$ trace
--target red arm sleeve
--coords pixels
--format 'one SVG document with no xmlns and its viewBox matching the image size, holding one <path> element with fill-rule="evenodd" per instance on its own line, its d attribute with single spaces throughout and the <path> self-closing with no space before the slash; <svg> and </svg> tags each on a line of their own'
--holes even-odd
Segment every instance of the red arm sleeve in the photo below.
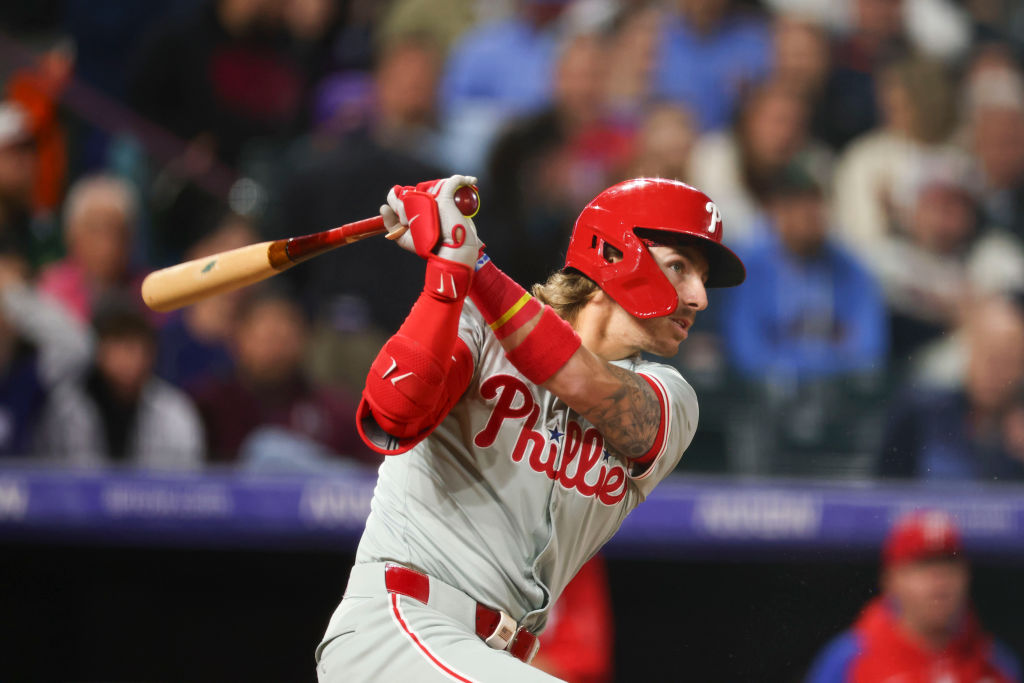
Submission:
<svg viewBox="0 0 1024 683">
<path fill-rule="evenodd" d="M 470 273 L 439 260 L 428 261 L 425 288 L 398 332 L 387 341 L 371 366 L 357 414 L 357 427 L 364 442 L 378 453 L 391 454 L 404 452 L 427 436 L 447 414 L 468 386 L 473 370 L 472 356 L 467 346 L 457 336 L 464 295 L 468 289 Z M 462 296 L 448 297 L 449 292 L 462 292 Z"/>
</svg>

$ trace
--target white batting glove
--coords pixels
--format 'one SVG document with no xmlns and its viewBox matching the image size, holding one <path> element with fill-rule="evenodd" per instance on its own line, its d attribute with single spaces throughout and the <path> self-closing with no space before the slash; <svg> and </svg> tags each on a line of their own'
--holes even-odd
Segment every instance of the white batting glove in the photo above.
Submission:
<svg viewBox="0 0 1024 683">
<path fill-rule="evenodd" d="M 421 183 L 414 187 L 394 186 L 388 194 L 388 203 L 379 208 L 389 233 L 403 226 L 410 228 L 395 240 L 402 248 L 426 258 L 432 257 L 464 265 L 472 271 L 483 247 L 471 218 L 463 215 L 455 203 L 454 196 L 458 187 L 475 185 L 477 178 L 470 176 L 454 175 L 445 179 Z"/>
</svg>

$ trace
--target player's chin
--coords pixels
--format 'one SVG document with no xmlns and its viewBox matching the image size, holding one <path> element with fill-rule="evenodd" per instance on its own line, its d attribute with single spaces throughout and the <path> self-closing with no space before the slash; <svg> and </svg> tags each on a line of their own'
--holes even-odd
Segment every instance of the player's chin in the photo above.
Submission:
<svg viewBox="0 0 1024 683">
<path fill-rule="evenodd" d="M 680 335 L 664 336 L 654 341 L 646 350 L 650 353 L 657 356 L 667 358 L 675 356 L 678 352 L 680 344 L 687 337 L 685 330 L 680 339 Z"/>
</svg>

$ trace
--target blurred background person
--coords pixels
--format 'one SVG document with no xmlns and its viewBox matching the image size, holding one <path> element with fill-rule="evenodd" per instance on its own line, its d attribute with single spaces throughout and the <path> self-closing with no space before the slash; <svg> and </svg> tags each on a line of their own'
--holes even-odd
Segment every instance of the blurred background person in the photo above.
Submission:
<svg viewBox="0 0 1024 683">
<path fill-rule="evenodd" d="M 960 154 L 951 141 L 956 122 L 955 91 L 946 68 L 937 62 L 914 58 L 894 63 L 881 71 L 878 82 L 880 111 L 883 118 L 881 125 L 857 138 L 846 148 L 837 163 L 835 171 L 834 209 L 838 228 L 845 241 L 867 261 L 885 238 L 896 232 L 896 199 L 893 189 L 915 164 L 927 164 L 933 159 Z"/>
<path fill-rule="evenodd" d="M 730 436 L 724 449 L 733 468 L 746 472 L 860 476 L 871 466 L 865 455 L 876 448 L 878 401 L 887 364 L 888 336 L 885 303 L 878 283 L 853 254 L 831 236 L 823 190 L 803 167 L 796 165 L 782 172 L 767 192 L 767 232 L 758 241 L 740 252 L 747 266 L 747 282 L 723 301 L 720 339 L 734 376 L 721 409 L 726 416 L 720 429 Z"/>
<path fill-rule="evenodd" d="M 769 24 L 762 17 L 743 10 L 732 0 L 674 0 L 675 12 L 663 22 L 655 78 L 655 93 L 661 98 L 681 102 L 693 111 L 701 131 L 720 129 L 729 125 L 741 93 L 747 88 L 766 78 L 771 70 L 771 38 Z"/>
<path fill-rule="evenodd" d="M 96 302 L 107 294 L 118 293 L 133 298 L 141 304 L 140 288 L 144 274 L 134 268 L 131 262 L 132 242 L 136 225 L 138 207 L 133 189 L 127 182 L 114 176 L 102 174 L 82 177 L 72 187 L 65 202 L 64 233 L 67 254 L 63 259 L 47 266 L 40 275 L 39 286 L 41 291 L 60 303 L 79 320 L 86 322 L 91 319 Z"/>
<path fill-rule="evenodd" d="M 894 205 L 896 230 L 873 248 L 869 264 L 882 283 L 889 311 L 892 335 L 892 353 L 897 370 L 914 360 L 919 350 L 944 339 L 958 326 L 966 310 L 976 300 L 986 296 L 1024 288 L 1024 246 L 1008 232 L 979 225 L 981 215 L 967 160 L 957 152 L 953 157 L 925 159 L 906 165 L 901 175 L 890 184 Z"/>
<path fill-rule="evenodd" d="M 809 111 L 809 129 L 812 137 L 826 143 L 829 133 L 825 99 L 827 83 L 831 68 L 831 46 L 827 29 L 819 20 L 807 15 L 781 13 L 775 17 L 773 28 L 773 77 L 802 95 L 807 103 Z"/>
<path fill-rule="evenodd" d="M 658 62 L 661 25 L 666 16 L 664 8 L 659 3 L 643 0 L 639 2 L 611 3 L 613 13 L 609 20 L 612 24 L 608 51 L 607 70 L 604 78 L 608 112 L 616 120 L 635 124 L 647 115 L 651 108 L 657 106 L 658 100 L 654 92 L 654 76 Z M 576 1 L 575 7 L 584 8 L 588 3 Z M 593 0 L 599 4 L 602 0 Z"/>
<path fill-rule="evenodd" d="M 716 200 L 730 226 L 729 241 L 736 245 L 755 240 L 764 229 L 760 223 L 767 191 L 779 174 L 792 163 L 801 163 L 814 178 L 827 179 L 830 170 L 831 155 L 823 146 L 809 137 L 807 102 L 800 92 L 787 83 L 771 79 L 748 90 L 740 102 L 734 127 L 701 136 L 695 145 L 689 165 L 691 182 Z"/>
<path fill-rule="evenodd" d="M 674 104 L 664 103 L 651 106 L 641 121 L 634 141 L 633 154 L 626 177 L 659 177 L 687 181 L 690 176 L 690 164 L 693 154 L 693 147 L 698 137 L 692 115 L 684 108 Z"/>
<path fill-rule="evenodd" d="M 849 0 L 845 5 L 849 12 L 849 23 L 833 40 L 830 72 L 826 81 L 822 105 L 822 140 L 836 150 L 840 150 L 852 140 L 877 127 L 880 113 L 886 110 L 879 105 L 880 85 L 878 81 L 883 66 L 906 55 L 908 50 L 904 19 L 905 0 Z"/>
<path fill-rule="evenodd" d="M 488 217 L 494 226 L 488 237 L 488 250 L 500 258 L 510 276 L 520 282 L 542 282 L 561 265 L 563 251 L 576 217 L 587 201 L 624 172 L 631 150 L 632 133 L 619 127 L 606 116 L 606 92 L 603 79 L 607 63 L 605 34 L 590 33 L 571 36 L 561 47 L 555 69 L 553 103 L 538 113 L 511 123 L 496 141 L 489 160 L 486 184 L 481 181 L 481 192 L 488 202 Z"/>
<path fill-rule="evenodd" d="M 91 352 L 91 341 L 87 330 L 58 304 L 38 293 L 28 278 L 29 266 L 21 255 L 13 252 L 0 252 L 0 456 L 28 457 L 33 454 L 35 436 L 48 395 L 55 385 L 79 372 L 88 363 Z"/>
<path fill-rule="evenodd" d="M 65 41 L 58 41 L 56 45 L 46 50 L 31 64 L 16 71 L 7 82 L 6 89 L 11 102 L 15 104 L 24 112 L 36 154 L 36 171 L 33 186 L 33 206 L 37 212 L 51 216 L 59 206 L 65 187 L 68 162 L 68 152 L 64 123 L 61 119 L 58 101 L 64 90 L 74 67 L 74 55 L 71 46 Z"/>
<path fill-rule="evenodd" d="M 224 377 L 208 377 L 193 392 L 205 425 L 209 463 L 232 464 L 262 456 L 261 443 L 246 442 L 262 425 L 276 427 L 270 448 L 285 458 L 292 455 L 297 467 L 320 460 L 320 453 L 335 459 L 350 458 L 367 463 L 376 463 L 379 459 L 364 446 L 355 429 L 355 400 L 341 392 L 313 386 L 303 373 L 303 362 L 308 340 L 308 324 L 302 311 L 291 297 L 272 288 L 257 288 L 247 293 L 239 310 L 231 337 L 234 371 Z M 310 449 L 310 442 L 323 447 Z"/>
<path fill-rule="evenodd" d="M 294 142 L 287 155 L 288 162 L 276 180 L 273 204 L 264 223 L 265 228 L 274 238 L 312 233 L 377 214 L 379 206 L 375 191 L 396 184 L 412 184 L 447 174 L 435 163 L 425 162 L 416 154 L 433 144 L 428 140 L 434 115 L 437 48 L 418 35 L 400 37 L 381 49 L 372 79 L 371 108 L 344 112 L 345 104 L 338 102 L 333 114 L 324 112 L 324 128 Z M 340 249 L 289 271 L 286 277 L 303 298 L 306 308 L 319 318 L 330 320 L 339 309 L 344 313 L 335 320 L 348 332 L 364 332 L 369 336 L 396 331 L 422 283 L 422 263 L 413 254 L 395 252 L 387 240 L 364 240 L 355 250 Z M 408 70 L 424 79 L 429 75 L 435 80 L 411 84 L 401 73 Z M 379 277 L 382 261 L 391 266 L 388 278 Z"/>
<path fill-rule="evenodd" d="M 239 161 L 247 144 L 261 138 L 292 134 L 303 104 L 305 81 L 299 63 L 292 55 L 283 15 L 284 0 L 202 0 L 186 12 L 180 12 L 153 26 L 131 63 L 128 91 L 131 103 L 143 115 L 172 131 L 183 140 L 196 142 L 210 154 L 231 165 Z"/>
<path fill-rule="evenodd" d="M 385 148 L 412 155 L 426 164 L 436 163 L 441 150 L 437 123 L 436 94 L 441 73 L 443 56 L 439 47 L 430 36 L 422 33 L 408 33 L 393 36 L 378 45 L 373 71 L 369 72 L 348 70 L 332 73 L 318 84 L 314 99 L 315 136 L 309 141 L 314 153 L 331 148 L 334 136 L 366 136 Z"/>
<path fill-rule="evenodd" d="M 524 115 L 542 108 L 550 102 L 559 36 L 558 20 L 570 0 L 514 0 L 514 10 L 510 16 L 470 28 L 454 46 L 448 56 L 439 93 L 442 123 L 446 138 L 444 164 L 462 172 L 484 177 L 486 151 L 503 124 L 513 117 Z"/>
<path fill-rule="evenodd" d="M 1018 61 L 1003 49 L 989 48 L 980 51 L 969 66 L 963 90 L 965 101 L 965 124 L 967 144 L 977 162 L 982 215 L 986 225 L 1003 229 L 1024 240 L 1024 78 Z"/>
<path fill-rule="evenodd" d="M 887 477 L 992 481 L 997 480 L 1019 480 L 1024 478 L 1024 442 L 1021 438 L 1024 413 L 1024 314 L 1020 301 L 1004 297 L 997 297 L 975 304 L 968 315 L 965 333 L 968 354 L 964 382 L 955 388 L 909 387 L 893 400 L 878 462 L 877 475 Z"/>
<path fill-rule="evenodd" d="M 865 267 L 829 235 L 827 211 L 821 187 L 802 167 L 794 166 L 784 171 L 767 193 L 772 232 L 758 245 L 742 252 L 748 271 L 748 285 L 730 293 L 726 306 L 723 335 L 733 366 L 749 378 L 782 384 L 821 377 L 880 371 L 886 363 L 887 329 L 884 304 L 879 286 Z"/>
<path fill-rule="evenodd" d="M 39 159 L 28 116 L 22 107 L 8 99 L 0 103 L 0 244 L 4 249 L 17 251 L 31 266 L 36 267 L 49 255 L 40 237 L 34 202 L 34 195 L 39 164 Z"/>
<path fill-rule="evenodd" d="M 882 553 L 881 594 L 868 603 L 850 630 L 838 636 L 818 655 L 805 680 L 809 683 L 850 683 L 903 680 L 910 681 L 986 681 L 1013 683 L 1023 680 L 1020 662 L 1006 647 L 985 631 L 971 605 L 969 592 L 970 570 L 959 531 L 951 517 L 944 512 L 929 510 L 909 513 L 897 520 L 885 541 Z"/>
<path fill-rule="evenodd" d="M 201 466 L 204 452 L 202 427 L 194 404 L 184 393 L 155 376 L 153 370 L 156 354 L 156 341 L 153 328 L 131 299 L 111 295 L 97 303 L 92 321 L 96 341 L 92 363 L 81 376 L 67 380 L 54 389 L 48 400 L 38 433 L 38 455 L 50 461 L 75 466 L 129 465 L 150 469 L 193 469 Z"/>
</svg>

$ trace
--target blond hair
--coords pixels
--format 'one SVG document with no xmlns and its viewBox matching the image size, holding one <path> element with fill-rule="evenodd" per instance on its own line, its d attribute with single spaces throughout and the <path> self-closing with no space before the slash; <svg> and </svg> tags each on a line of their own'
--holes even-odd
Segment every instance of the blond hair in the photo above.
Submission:
<svg viewBox="0 0 1024 683">
<path fill-rule="evenodd" d="M 575 323 L 577 317 L 582 309 L 598 289 L 598 285 L 581 273 L 573 270 L 561 270 L 554 273 L 543 283 L 534 284 L 532 288 L 532 295 L 542 303 L 551 306 L 558 315 L 570 323 Z"/>
</svg>

